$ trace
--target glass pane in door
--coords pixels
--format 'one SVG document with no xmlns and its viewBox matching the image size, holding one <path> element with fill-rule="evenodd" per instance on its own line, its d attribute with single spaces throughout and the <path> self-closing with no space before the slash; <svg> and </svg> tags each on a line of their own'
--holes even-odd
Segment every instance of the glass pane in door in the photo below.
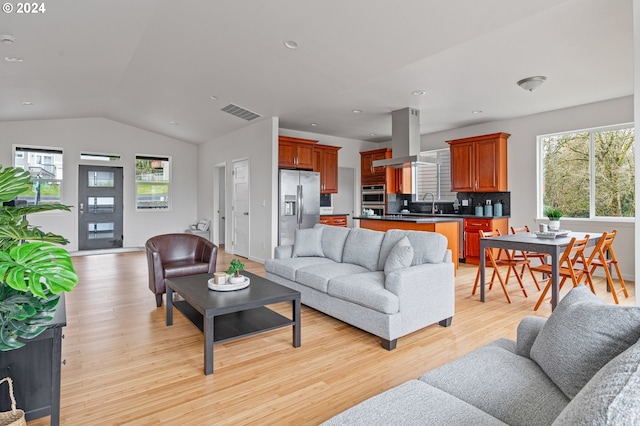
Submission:
<svg viewBox="0 0 640 426">
<path fill-rule="evenodd" d="M 114 223 L 87 223 L 87 239 L 91 240 L 96 239 L 105 239 L 114 237 Z"/>
<path fill-rule="evenodd" d="M 87 207 L 89 212 L 98 214 L 101 213 L 113 213 L 115 210 L 115 201 L 114 197 L 89 197 L 87 201 Z"/>
<path fill-rule="evenodd" d="M 114 173 L 112 172 L 95 171 L 89 170 L 88 173 L 88 187 L 114 187 Z"/>
</svg>

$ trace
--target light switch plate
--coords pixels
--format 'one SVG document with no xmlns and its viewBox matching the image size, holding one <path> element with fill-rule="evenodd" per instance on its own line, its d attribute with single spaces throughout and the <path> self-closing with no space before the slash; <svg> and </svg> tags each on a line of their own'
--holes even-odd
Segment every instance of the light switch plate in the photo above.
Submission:
<svg viewBox="0 0 640 426">
<path fill-rule="evenodd" d="M 469 205 L 468 200 L 469 199 L 463 199 L 462 201 L 462 205 L 463 207 L 467 207 Z"/>
</svg>

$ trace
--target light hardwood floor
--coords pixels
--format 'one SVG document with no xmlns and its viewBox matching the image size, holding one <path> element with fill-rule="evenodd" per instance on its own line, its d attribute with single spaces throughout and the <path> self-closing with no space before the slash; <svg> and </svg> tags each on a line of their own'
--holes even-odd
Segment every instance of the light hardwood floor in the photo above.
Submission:
<svg viewBox="0 0 640 426">
<path fill-rule="evenodd" d="M 526 281 L 529 298 L 517 291 L 514 278 L 509 285 L 513 303 L 508 305 L 499 287 L 489 291 L 486 303 L 479 303 L 479 296 L 470 296 L 477 267 L 461 264 L 456 277 L 456 311 L 452 326 L 445 328 L 436 324 L 399 339 L 397 349 L 389 352 L 383 349 L 378 338 L 302 305 L 302 347 L 293 349 L 289 327 L 214 346 L 214 374 L 206 377 L 203 372 L 203 335 L 177 311 L 174 315 L 174 326 L 166 327 L 164 306 L 156 309 L 154 295 L 148 290 L 146 258 L 143 252 L 76 257 L 72 258 L 81 280 L 73 292 L 67 295 L 67 326 L 64 330 L 62 380 L 61 423 L 68 425 L 315 425 L 363 400 L 450 361 L 499 337 L 515 338 L 518 321 L 526 315 L 549 316 L 551 306 L 546 302 L 537 313 L 532 310 L 539 294 L 530 280 Z M 245 260 L 247 270 L 263 276 L 264 270 L 261 264 Z M 611 295 L 606 293 L 603 280 L 597 279 L 597 294 L 610 303 Z M 232 257 L 222 252 L 219 256 L 218 270 L 226 269 Z M 627 283 L 631 294 L 622 304 L 635 304 L 633 283 Z M 49 417 L 29 421 L 30 426 L 48 425 Z M 289 304 L 275 306 L 284 314 L 289 315 Z"/>
</svg>

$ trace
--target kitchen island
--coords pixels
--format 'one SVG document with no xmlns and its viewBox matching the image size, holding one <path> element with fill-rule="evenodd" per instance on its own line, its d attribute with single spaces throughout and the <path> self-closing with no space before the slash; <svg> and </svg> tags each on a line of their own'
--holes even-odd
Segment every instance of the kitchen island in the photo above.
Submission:
<svg viewBox="0 0 640 426">
<path fill-rule="evenodd" d="M 360 227 L 363 228 L 381 231 L 386 231 L 390 229 L 415 230 L 433 232 L 437 232 L 443 235 L 447 238 L 448 242 L 447 248 L 451 250 L 452 254 L 452 259 L 457 270 L 458 266 L 458 257 L 459 231 L 458 222 L 453 217 L 431 217 L 407 215 L 399 215 L 395 216 L 366 216 L 354 217 L 354 219 L 360 221 Z"/>
</svg>

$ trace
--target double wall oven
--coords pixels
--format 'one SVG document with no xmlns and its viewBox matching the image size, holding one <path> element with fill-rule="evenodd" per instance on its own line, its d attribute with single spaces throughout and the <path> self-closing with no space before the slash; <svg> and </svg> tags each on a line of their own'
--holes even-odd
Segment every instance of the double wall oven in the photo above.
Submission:
<svg viewBox="0 0 640 426">
<path fill-rule="evenodd" d="M 374 215 L 378 215 L 382 216 L 386 214 L 386 190 L 385 185 L 362 185 L 362 209 L 368 209 L 372 210 Z"/>
</svg>

